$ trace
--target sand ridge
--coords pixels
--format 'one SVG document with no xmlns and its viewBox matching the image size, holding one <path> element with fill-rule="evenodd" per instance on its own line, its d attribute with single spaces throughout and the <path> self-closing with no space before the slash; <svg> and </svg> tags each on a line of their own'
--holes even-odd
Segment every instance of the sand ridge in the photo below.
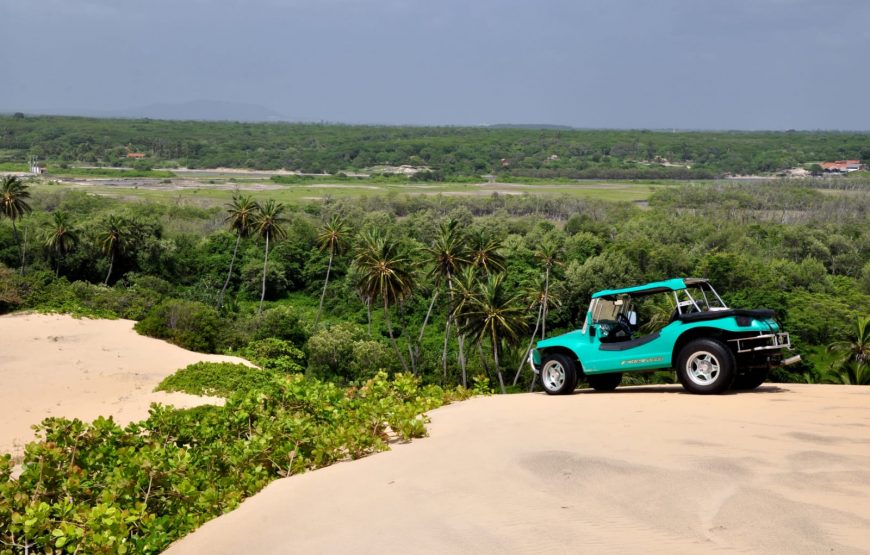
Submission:
<svg viewBox="0 0 870 555">
<path fill-rule="evenodd" d="M 623 388 L 611 393 L 580 392 L 566 398 L 532 394 L 478 398 L 432 411 L 431 437 L 395 447 L 389 452 L 276 481 L 234 511 L 208 523 L 167 550 L 168 555 L 252 553 L 267 554 L 306 553 L 639 553 L 684 554 L 710 553 L 855 554 L 870 551 L 870 388 L 819 385 L 767 384 L 755 392 L 709 397 L 684 394 L 678 385 Z"/>
<path fill-rule="evenodd" d="M 0 453 L 11 453 L 16 457 L 22 454 L 25 443 L 35 438 L 31 426 L 52 415 L 91 421 L 99 416 L 112 416 L 117 422 L 124 424 L 147 417 L 150 404 L 156 402 L 183 407 L 193 406 L 207 402 L 220 403 L 221 399 L 174 393 L 156 393 L 151 391 L 163 378 L 192 363 L 199 361 L 247 362 L 239 358 L 191 352 L 160 340 L 139 335 L 133 328 L 134 322 L 128 320 L 77 319 L 70 316 L 23 313 L 0 317 L 0 380 L 4 401 L 0 409 Z"/>
</svg>

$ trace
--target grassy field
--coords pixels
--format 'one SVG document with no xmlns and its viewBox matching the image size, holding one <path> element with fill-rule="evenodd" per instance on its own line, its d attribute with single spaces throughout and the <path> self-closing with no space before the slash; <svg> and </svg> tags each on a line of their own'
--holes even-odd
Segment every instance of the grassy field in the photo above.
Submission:
<svg viewBox="0 0 870 555">
<path fill-rule="evenodd" d="M 657 188 L 675 186 L 672 182 L 648 183 L 614 182 L 590 182 L 539 184 L 491 183 L 486 184 L 440 183 L 421 184 L 357 183 L 330 183 L 328 176 L 322 183 L 278 184 L 261 179 L 238 178 L 156 179 L 61 179 L 57 181 L 41 181 L 33 184 L 35 191 L 51 191 L 65 188 L 82 190 L 98 195 L 131 200 L 158 200 L 201 199 L 203 205 L 226 202 L 237 189 L 258 198 L 271 198 L 290 205 L 332 198 L 378 195 L 435 195 L 458 196 L 521 195 L 528 194 L 554 196 L 567 195 L 573 197 L 616 201 L 639 202 L 646 201 Z"/>
</svg>

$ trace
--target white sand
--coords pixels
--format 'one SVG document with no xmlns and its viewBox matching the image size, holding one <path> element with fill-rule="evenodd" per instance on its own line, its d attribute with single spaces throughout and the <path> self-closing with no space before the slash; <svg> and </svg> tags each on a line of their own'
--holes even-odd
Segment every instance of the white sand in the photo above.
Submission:
<svg viewBox="0 0 870 555">
<path fill-rule="evenodd" d="M 220 361 L 245 362 L 239 358 L 195 353 L 156 339 L 141 336 L 133 330 L 134 321 L 77 319 L 63 315 L 19 314 L 0 317 L 0 380 L 4 400 L 0 409 L 0 452 L 21 456 L 25 443 L 35 438 L 31 427 L 50 415 L 92 420 L 98 416 L 112 416 L 117 422 L 124 424 L 147 417 L 150 404 L 156 402 L 184 407 L 222 400 L 175 393 L 153 393 L 153 389 L 163 378 L 192 363 L 199 361 Z"/>
<path fill-rule="evenodd" d="M 232 512 L 209 523 L 168 550 L 169 554 L 402 553 L 621 553 L 666 554 L 727 553 L 837 554 L 870 553 L 870 387 L 768 385 L 752 393 L 705 397 L 683 394 L 678 386 L 625 388 L 606 394 L 585 391 L 563 398 L 536 394 L 479 398 L 432 411 L 431 437 L 396 446 L 390 452 L 277 481 Z M 84 320 L 52 315 L 17 315 L 0 317 L 0 381 L 4 395 L 0 415 L 0 452 L 17 451 L 34 435 L 29 427 L 49 415 L 88 419 L 110 414 L 121 423 L 143 418 L 152 400 L 186 406 L 202 402 L 202 398 L 150 392 L 163 377 L 196 360 L 241 360 L 198 354 L 136 334 L 130 321 Z"/>
<path fill-rule="evenodd" d="M 683 394 L 678 386 L 627 388 L 604 394 L 585 391 L 571 396 L 554 398 L 536 394 L 480 398 L 432 411 L 431 437 L 396 447 L 390 452 L 277 481 L 234 511 L 210 522 L 169 549 L 168 554 L 345 554 L 555 553 L 674 554 L 720 553 L 845 554 L 870 552 L 870 388 L 816 385 L 765 385 L 756 392 L 710 397 Z"/>
</svg>

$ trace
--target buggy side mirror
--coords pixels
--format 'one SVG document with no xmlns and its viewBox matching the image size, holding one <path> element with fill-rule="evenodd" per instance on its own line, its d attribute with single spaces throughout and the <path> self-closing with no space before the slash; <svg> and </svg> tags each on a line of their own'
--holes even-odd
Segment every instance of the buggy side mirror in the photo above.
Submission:
<svg viewBox="0 0 870 555">
<path fill-rule="evenodd" d="M 637 313 L 634 311 L 629 311 L 628 314 L 628 320 L 630 325 L 632 326 L 636 326 L 637 324 Z"/>
</svg>

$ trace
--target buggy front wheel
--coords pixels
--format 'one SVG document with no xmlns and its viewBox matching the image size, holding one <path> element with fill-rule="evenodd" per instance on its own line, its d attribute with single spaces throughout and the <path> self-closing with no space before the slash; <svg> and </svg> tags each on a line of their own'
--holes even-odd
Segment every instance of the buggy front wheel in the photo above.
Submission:
<svg viewBox="0 0 870 555">
<path fill-rule="evenodd" d="M 544 355 L 542 361 L 540 374 L 543 387 L 546 393 L 552 395 L 562 395 L 572 393 L 576 388 L 578 380 L 576 364 L 571 358 L 563 354 L 554 353 Z"/>
</svg>

